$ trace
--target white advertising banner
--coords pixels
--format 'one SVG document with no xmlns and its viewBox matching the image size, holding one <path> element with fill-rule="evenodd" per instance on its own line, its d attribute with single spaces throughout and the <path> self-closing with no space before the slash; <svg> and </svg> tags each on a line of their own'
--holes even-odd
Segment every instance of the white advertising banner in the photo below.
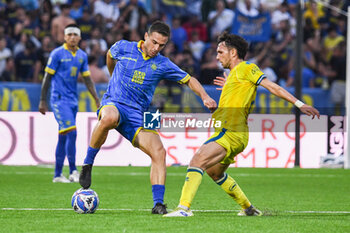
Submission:
<svg viewBox="0 0 350 233">
<path fill-rule="evenodd" d="M 58 126 L 51 111 L 45 115 L 35 112 L 0 112 L 0 164 L 9 165 L 23 165 L 54 164 L 55 158 L 55 150 L 58 137 Z M 251 114 L 248 120 L 250 131 L 249 143 L 246 149 L 236 157 L 237 162 L 231 166 L 242 167 L 274 167 L 278 168 L 293 167 L 295 155 L 294 145 L 294 115 Z M 312 119 L 303 115 L 301 121 L 300 166 L 304 168 L 320 168 L 320 156 L 327 155 L 327 117 L 323 116 L 319 119 Z M 159 132 L 167 154 L 167 165 L 187 165 L 194 154 L 212 133 L 203 131 L 203 129 L 185 128 L 176 132 Z M 95 159 L 95 165 L 106 166 L 149 166 L 151 161 L 148 156 L 138 149 L 134 147 L 115 130 L 111 130 L 105 143 Z M 81 165 L 85 157 L 91 133 L 97 121 L 96 114 L 79 112 L 77 116 L 77 154 L 76 159 L 77 165 Z"/>
</svg>

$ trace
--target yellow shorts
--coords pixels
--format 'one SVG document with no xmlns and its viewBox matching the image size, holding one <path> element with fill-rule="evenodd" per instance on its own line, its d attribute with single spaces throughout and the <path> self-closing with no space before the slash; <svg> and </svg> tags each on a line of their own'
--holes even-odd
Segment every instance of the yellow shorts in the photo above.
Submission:
<svg viewBox="0 0 350 233">
<path fill-rule="evenodd" d="M 223 164 L 230 164 L 235 163 L 235 156 L 237 155 L 244 150 L 248 143 L 248 132 L 230 132 L 224 128 L 221 130 L 216 130 L 216 132 L 203 144 L 207 144 L 210 142 L 214 141 L 226 149 L 227 152 L 226 155 L 220 163 Z"/>
</svg>

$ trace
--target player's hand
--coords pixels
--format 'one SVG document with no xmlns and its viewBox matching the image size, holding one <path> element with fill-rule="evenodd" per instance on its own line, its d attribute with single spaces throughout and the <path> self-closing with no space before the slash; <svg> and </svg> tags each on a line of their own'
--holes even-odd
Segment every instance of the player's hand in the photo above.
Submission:
<svg viewBox="0 0 350 233">
<path fill-rule="evenodd" d="M 224 77 L 216 77 L 213 81 L 214 85 L 216 85 L 221 86 L 215 89 L 219 90 L 222 90 L 224 85 L 225 85 L 227 77 L 226 73 L 224 73 Z"/>
<path fill-rule="evenodd" d="M 313 120 L 315 116 L 317 116 L 319 120 L 320 116 L 320 114 L 318 110 L 313 107 L 306 104 L 304 104 L 304 105 L 300 107 L 300 111 L 304 113 L 309 116 L 313 116 L 312 117 Z"/>
<path fill-rule="evenodd" d="M 43 114 L 44 116 L 45 114 L 48 110 L 47 104 L 46 101 L 42 101 L 42 99 L 39 103 L 39 112 Z"/>
<path fill-rule="evenodd" d="M 217 104 L 211 97 L 207 96 L 208 97 L 203 98 L 203 104 L 212 112 L 216 110 L 217 106 Z"/>
</svg>

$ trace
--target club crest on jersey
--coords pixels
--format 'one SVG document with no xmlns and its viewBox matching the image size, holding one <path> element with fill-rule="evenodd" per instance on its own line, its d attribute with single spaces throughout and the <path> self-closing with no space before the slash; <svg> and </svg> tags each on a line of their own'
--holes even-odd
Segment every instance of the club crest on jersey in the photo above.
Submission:
<svg viewBox="0 0 350 233">
<path fill-rule="evenodd" d="M 151 66 L 152 70 L 156 70 L 157 68 L 156 64 L 153 63 Z"/>
<path fill-rule="evenodd" d="M 83 64 L 81 63 L 83 63 L 83 59 L 81 59 L 83 58 L 79 59 L 79 63 Z"/>
</svg>

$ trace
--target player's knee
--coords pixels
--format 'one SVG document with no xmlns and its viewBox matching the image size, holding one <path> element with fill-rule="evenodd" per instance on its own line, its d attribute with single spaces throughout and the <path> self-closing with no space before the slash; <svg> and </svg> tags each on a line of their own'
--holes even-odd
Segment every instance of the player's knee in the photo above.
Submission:
<svg viewBox="0 0 350 233">
<path fill-rule="evenodd" d="M 100 125 L 105 128 L 113 128 L 117 127 L 118 119 L 116 116 L 108 115 L 103 115 L 105 116 L 101 117 L 100 121 Z"/>
<path fill-rule="evenodd" d="M 151 156 L 154 158 L 152 159 L 158 162 L 164 163 L 166 159 L 166 149 L 165 151 L 164 147 L 159 147 L 161 148 L 157 148 L 152 154 L 155 156 Z"/>
</svg>

